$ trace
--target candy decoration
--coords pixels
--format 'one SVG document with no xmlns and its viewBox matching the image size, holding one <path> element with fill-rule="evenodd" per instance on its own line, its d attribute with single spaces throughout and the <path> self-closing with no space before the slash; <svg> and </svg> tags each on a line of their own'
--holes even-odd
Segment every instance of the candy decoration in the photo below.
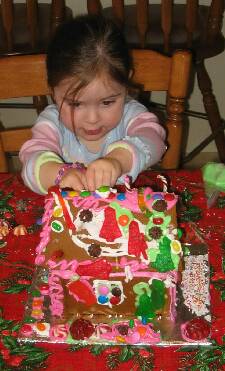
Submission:
<svg viewBox="0 0 225 371">
<path fill-rule="evenodd" d="M 152 220 L 153 224 L 158 225 L 164 224 L 163 223 L 163 218 L 157 217 L 159 218 L 153 218 Z"/>
<path fill-rule="evenodd" d="M 79 195 L 80 194 L 76 191 L 69 191 L 68 194 L 69 197 L 74 197 Z"/>
<path fill-rule="evenodd" d="M 61 192 L 61 196 L 64 198 L 66 198 L 68 194 L 67 191 L 63 190 Z"/>
<path fill-rule="evenodd" d="M 117 195 L 117 199 L 121 201 L 125 200 L 126 198 L 126 197 L 125 193 L 120 193 Z"/>
<path fill-rule="evenodd" d="M 167 193 L 164 195 L 164 199 L 167 201 L 173 201 L 175 199 L 175 195 L 171 193 Z"/>
<path fill-rule="evenodd" d="M 152 208 L 155 210 L 159 212 L 162 212 L 166 210 L 167 208 L 167 202 L 164 200 L 157 200 L 153 203 Z"/>
<path fill-rule="evenodd" d="M 98 297 L 98 302 L 101 304 L 106 304 L 109 300 L 107 296 L 101 295 Z"/>
<path fill-rule="evenodd" d="M 46 328 L 46 327 L 45 323 L 41 322 L 40 322 L 36 324 L 36 328 L 40 331 L 44 331 Z"/>
<path fill-rule="evenodd" d="M 100 237 L 104 239 L 108 242 L 112 242 L 116 239 L 122 236 L 121 232 L 117 223 L 116 217 L 116 213 L 114 209 L 110 207 L 106 207 L 104 211 L 105 218 L 101 229 L 99 235 Z"/>
<path fill-rule="evenodd" d="M 110 271 L 111 273 L 112 268 L 111 264 L 106 260 L 102 258 L 96 260 L 95 261 L 88 264 L 83 264 L 78 266 L 76 273 L 80 276 L 89 276 L 100 279 L 108 279 L 109 277 Z"/>
<path fill-rule="evenodd" d="M 87 191 L 81 191 L 80 194 L 80 196 L 85 198 L 86 197 L 90 196 L 91 194 L 91 192 Z"/>
<path fill-rule="evenodd" d="M 128 333 L 129 327 L 126 325 L 119 325 L 118 324 L 117 329 L 120 334 L 125 336 L 129 334 Z"/>
<path fill-rule="evenodd" d="M 101 254 L 101 249 L 100 245 L 96 244 L 97 243 L 92 243 L 88 248 L 88 252 L 91 257 L 96 257 L 96 258 L 100 256 Z"/>
<path fill-rule="evenodd" d="M 157 178 L 161 180 L 163 185 L 163 192 L 167 192 L 168 186 L 167 179 L 162 175 L 157 175 Z"/>
<path fill-rule="evenodd" d="M 50 333 L 50 338 L 55 342 L 60 342 L 66 339 L 68 335 L 69 329 L 69 324 L 65 323 L 67 324 L 56 324 L 51 326 Z"/>
<path fill-rule="evenodd" d="M 64 228 L 61 222 L 57 220 L 53 220 L 55 221 L 52 221 L 51 225 L 51 229 L 55 232 L 57 233 L 61 233 L 64 229 Z"/>
<path fill-rule="evenodd" d="M 154 193 L 156 194 L 153 194 L 152 198 L 155 200 L 162 200 L 164 196 L 163 195 L 159 193 Z"/>
<path fill-rule="evenodd" d="M 80 318 L 82 319 L 76 319 L 72 324 L 70 327 L 70 333 L 73 339 L 78 340 L 83 340 L 86 338 L 88 338 L 94 333 L 95 329 L 91 321 L 87 320 Z"/>
<path fill-rule="evenodd" d="M 63 211 L 61 207 L 60 206 L 56 206 L 53 211 L 53 216 L 56 217 L 61 217 L 63 215 Z"/>
<path fill-rule="evenodd" d="M 79 215 L 80 220 L 84 222 L 90 222 L 92 220 L 93 216 L 92 212 L 90 210 L 86 209 L 85 209 L 81 211 Z"/>
<path fill-rule="evenodd" d="M 106 286 L 103 285 L 99 287 L 99 293 L 102 295 L 107 295 L 109 292 L 109 288 Z"/>
<path fill-rule="evenodd" d="M 142 326 L 138 326 L 137 329 L 137 330 L 141 336 L 145 336 L 147 330 L 146 327 Z"/>
<path fill-rule="evenodd" d="M 155 310 L 159 310 L 163 308 L 165 304 L 165 285 L 163 281 L 155 279 L 152 280 L 151 288 L 152 292 L 151 293 L 151 297 L 153 304 L 153 309 Z"/>
<path fill-rule="evenodd" d="M 51 260 L 56 260 L 61 258 L 65 255 L 64 254 L 63 250 L 57 249 L 59 250 L 55 250 L 51 256 Z"/>
<path fill-rule="evenodd" d="M 98 188 L 98 191 L 103 193 L 107 192 L 111 191 L 110 190 L 109 186 L 102 186 Z"/>
<path fill-rule="evenodd" d="M 147 256 L 146 252 L 147 248 L 147 244 L 145 240 L 145 235 L 139 231 L 139 226 L 137 222 L 136 221 L 132 221 L 129 226 L 129 234 L 128 247 L 128 251 L 129 255 L 134 255 L 138 257 L 142 254 L 145 260 L 146 259 L 147 261 Z"/>
<path fill-rule="evenodd" d="M 146 208 L 146 203 L 145 205 L 144 195 L 142 194 L 138 194 L 138 205 L 139 207 L 143 212 Z"/>
<path fill-rule="evenodd" d="M 120 303 L 121 302 L 121 298 L 117 296 L 116 298 L 116 296 L 112 296 L 110 299 L 110 303 L 113 305 L 116 305 Z"/>
<path fill-rule="evenodd" d="M 113 296 L 117 296 L 117 297 L 121 296 L 122 293 L 120 288 L 118 287 L 114 287 L 111 292 Z"/>
<path fill-rule="evenodd" d="M 182 251 L 182 249 L 180 241 L 176 240 L 172 240 L 174 241 L 171 241 L 170 245 L 171 247 L 171 251 L 175 254 L 180 254 Z"/>
<path fill-rule="evenodd" d="M 154 239 L 156 239 L 156 240 L 161 238 L 162 234 L 162 231 L 160 227 L 156 226 L 155 227 L 151 227 L 149 230 L 149 236 Z"/>
<path fill-rule="evenodd" d="M 139 315 L 144 323 L 143 323 L 144 325 L 146 321 L 147 323 L 147 319 L 152 320 L 156 316 L 154 312 L 152 300 L 147 294 L 142 294 L 139 299 L 139 303 L 135 314 L 139 317 Z"/>
<path fill-rule="evenodd" d="M 58 186 L 54 186 L 49 189 L 49 193 L 54 192 L 55 192 L 58 197 L 58 199 L 62 208 L 64 217 L 67 225 L 69 230 L 70 229 L 73 230 L 75 232 L 76 230 L 66 206 L 65 201 L 62 196 L 60 190 Z"/>
<path fill-rule="evenodd" d="M 208 322 L 202 317 L 197 317 L 185 323 L 182 327 L 182 336 L 185 338 L 196 341 L 206 339 L 210 334 L 210 326 Z"/>
<path fill-rule="evenodd" d="M 129 222 L 129 217 L 126 215 L 120 215 L 118 219 L 118 223 L 122 226 L 126 226 Z"/>
<path fill-rule="evenodd" d="M 90 306 L 96 304 L 96 298 L 90 287 L 86 284 L 80 280 L 76 280 L 78 281 L 72 281 L 67 284 L 67 286 L 69 290 L 70 295 L 71 295 L 77 300 L 78 297 L 78 301 L 85 303 L 85 305 Z"/>
</svg>

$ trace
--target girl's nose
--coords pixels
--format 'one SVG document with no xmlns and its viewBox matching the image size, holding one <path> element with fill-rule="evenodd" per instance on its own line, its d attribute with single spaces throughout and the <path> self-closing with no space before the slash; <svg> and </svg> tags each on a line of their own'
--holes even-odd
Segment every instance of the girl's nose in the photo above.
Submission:
<svg viewBox="0 0 225 371">
<path fill-rule="evenodd" d="M 95 108 L 88 108 L 86 114 L 86 121 L 91 124 L 96 124 L 94 123 L 98 122 L 99 118 L 99 114 L 97 109 Z"/>
</svg>

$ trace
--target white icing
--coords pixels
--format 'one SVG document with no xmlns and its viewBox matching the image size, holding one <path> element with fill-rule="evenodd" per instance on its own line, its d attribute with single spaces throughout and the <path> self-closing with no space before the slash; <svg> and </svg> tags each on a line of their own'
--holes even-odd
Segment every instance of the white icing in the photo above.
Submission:
<svg viewBox="0 0 225 371">
<path fill-rule="evenodd" d="M 122 236 L 116 239 L 112 242 L 107 241 L 99 236 L 105 217 L 104 214 L 104 210 L 99 211 L 92 210 L 93 216 L 92 220 L 88 222 L 84 222 L 79 218 L 80 212 L 78 213 L 76 218 L 74 221 L 77 230 L 74 235 L 70 229 L 70 234 L 73 242 L 79 247 L 85 249 L 88 253 L 88 247 L 90 246 L 90 242 L 86 243 L 84 241 L 85 238 L 90 238 L 103 244 L 101 254 L 101 256 L 106 257 L 117 257 L 130 255 L 128 253 L 128 239 L 126 235 L 125 236 L 124 231 L 121 227 L 120 229 Z M 145 226 L 137 220 L 136 221 L 138 224 L 140 232 L 143 233 L 145 232 Z M 88 234 L 81 233 L 82 229 L 87 230 Z M 152 242 L 147 241 L 148 248 L 152 245 Z M 143 257 L 139 257 L 144 261 Z M 119 246 L 115 248 L 115 245 Z"/>
<path fill-rule="evenodd" d="M 209 306 L 210 302 L 209 293 L 209 289 L 208 287 L 209 283 L 208 276 L 209 278 L 208 258 L 208 254 L 204 255 L 197 255 L 199 256 L 190 255 L 184 258 L 185 264 L 185 269 L 182 273 L 182 282 L 181 286 L 183 291 L 184 303 L 190 310 L 198 316 L 202 316 L 208 314 L 209 310 L 207 306 Z"/>
</svg>

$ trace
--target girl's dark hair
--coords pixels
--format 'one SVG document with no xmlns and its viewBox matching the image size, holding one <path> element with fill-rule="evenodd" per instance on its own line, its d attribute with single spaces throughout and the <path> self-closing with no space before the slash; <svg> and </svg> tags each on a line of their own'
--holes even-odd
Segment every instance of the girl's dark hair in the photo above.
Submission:
<svg viewBox="0 0 225 371">
<path fill-rule="evenodd" d="M 128 46 L 122 33 L 118 26 L 112 21 L 101 16 L 89 15 L 84 15 L 76 17 L 70 21 L 58 27 L 48 48 L 47 59 L 47 72 L 49 85 L 53 88 L 59 84 L 64 79 L 74 77 L 74 79 L 80 83 L 79 87 L 76 91 L 87 85 L 98 75 L 105 71 L 114 80 L 123 85 L 129 88 L 129 74 L 132 68 Z"/>
</svg>

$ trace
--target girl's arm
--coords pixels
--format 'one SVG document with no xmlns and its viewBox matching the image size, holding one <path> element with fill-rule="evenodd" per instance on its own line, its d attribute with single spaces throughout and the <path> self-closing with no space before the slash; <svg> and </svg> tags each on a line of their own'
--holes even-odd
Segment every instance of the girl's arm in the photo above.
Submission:
<svg viewBox="0 0 225 371">
<path fill-rule="evenodd" d="M 48 185 L 53 185 L 59 169 L 63 162 L 62 155 L 59 143 L 59 134 L 56 128 L 52 126 L 49 122 L 39 121 L 32 129 L 32 139 L 28 140 L 21 148 L 19 156 L 23 166 L 22 169 L 22 176 L 25 184 L 30 188 L 37 193 L 47 193 Z M 45 164 L 49 164 L 46 169 L 42 168 Z"/>
<path fill-rule="evenodd" d="M 107 156 L 113 153 L 117 149 L 122 148 L 128 151 L 132 156 L 132 164 L 128 175 L 132 176 L 132 179 L 135 180 L 138 174 L 145 169 L 155 164 L 160 161 L 163 155 L 166 150 L 165 139 L 165 131 L 161 125 L 159 125 L 157 117 L 153 114 L 149 112 L 144 112 L 139 114 L 133 119 L 128 123 L 126 130 L 126 135 L 122 140 L 114 142 L 108 147 L 107 152 Z"/>
</svg>

